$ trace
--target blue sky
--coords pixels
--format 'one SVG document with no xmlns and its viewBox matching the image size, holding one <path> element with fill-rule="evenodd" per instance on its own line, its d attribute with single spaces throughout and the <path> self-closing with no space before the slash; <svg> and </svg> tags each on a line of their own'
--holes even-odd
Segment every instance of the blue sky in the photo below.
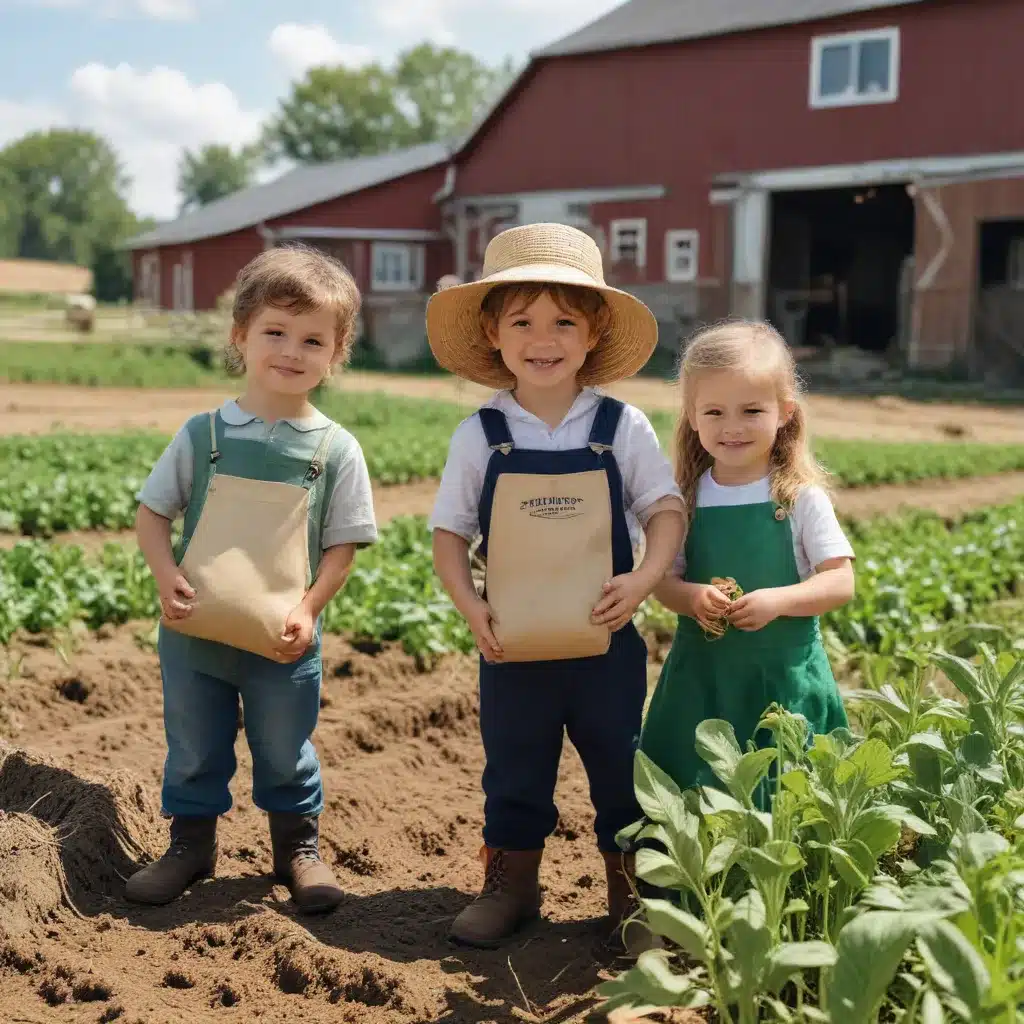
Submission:
<svg viewBox="0 0 1024 1024">
<path fill-rule="evenodd" d="M 57 125 L 81 125 L 101 132 L 113 143 L 133 181 L 130 196 L 136 211 L 160 217 L 173 216 L 178 204 L 174 183 L 180 150 L 212 141 L 240 144 L 253 138 L 291 82 L 313 64 L 390 61 L 398 51 L 425 39 L 458 45 L 495 64 L 508 55 L 521 62 L 528 52 L 578 27 L 616 5 L 619 0 L 296 0 L 292 4 L 274 0 L 0 0 L 0 145 L 33 129 Z"/>
</svg>

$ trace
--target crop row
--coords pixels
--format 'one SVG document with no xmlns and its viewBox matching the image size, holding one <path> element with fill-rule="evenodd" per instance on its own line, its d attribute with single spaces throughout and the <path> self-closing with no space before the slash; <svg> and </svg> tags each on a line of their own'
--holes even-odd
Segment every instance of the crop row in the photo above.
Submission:
<svg viewBox="0 0 1024 1024">
<path fill-rule="evenodd" d="M 919 513 L 854 527 L 854 542 L 858 557 L 856 599 L 824 619 L 824 629 L 850 651 L 890 653 L 912 646 L 938 628 L 1020 588 L 1024 574 L 1024 502 L 976 513 L 951 527 L 937 516 Z M 18 627 L 34 632 L 59 628 L 78 618 L 92 627 L 158 615 L 154 584 L 137 550 L 111 544 L 91 557 L 78 547 L 24 540 L 0 555 L 0 640 L 5 642 Z M 360 553 L 347 586 L 329 606 L 324 619 L 327 630 L 374 642 L 401 641 L 410 652 L 426 657 L 449 651 L 471 651 L 472 637 L 444 593 L 432 570 L 429 533 L 421 517 L 396 520 L 383 529 L 380 543 Z M 674 620 L 656 602 L 647 603 L 639 620 L 644 629 L 670 633 Z"/>
<path fill-rule="evenodd" d="M 807 720 L 776 705 L 766 708 L 760 727 L 771 740 L 764 749 L 742 750 L 730 722 L 712 719 L 699 724 L 691 740 L 716 779 L 713 788 L 683 790 L 642 753 L 636 755 L 634 783 L 644 817 L 618 836 L 622 848 L 638 839 L 637 875 L 657 892 L 641 900 L 640 918 L 626 927 L 635 934 L 645 928 L 667 941 L 641 954 L 635 966 L 600 987 L 604 1011 L 646 1020 L 656 1007 L 701 1008 L 723 1024 L 850 1024 L 1020 1021 L 1024 992 L 1024 657 L 984 649 L 971 661 L 935 650 L 928 660 L 959 692 L 959 701 L 927 691 L 921 672 L 893 678 L 852 696 L 862 734 L 841 728 L 807 743 Z"/>
<path fill-rule="evenodd" d="M 45 536 L 67 530 L 118 529 L 130 526 L 135 514 L 135 495 L 168 440 L 165 436 L 146 432 L 99 435 L 57 434 L 0 438 L 0 478 L 5 482 L 0 498 L 0 532 Z M 323 406 L 360 439 L 373 480 L 388 485 L 440 476 L 452 431 L 469 410 L 449 403 L 377 395 L 330 393 Z M 968 445 L 955 443 L 876 445 L 867 448 L 857 442 L 822 439 L 816 449 L 839 485 L 851 487 L 935 477 L 959 477 L 1024 469 L 1024 446 Z M 667 447 L 670 443 L 670 418 L 664 414 L 654 417 Z"/>
</svg>

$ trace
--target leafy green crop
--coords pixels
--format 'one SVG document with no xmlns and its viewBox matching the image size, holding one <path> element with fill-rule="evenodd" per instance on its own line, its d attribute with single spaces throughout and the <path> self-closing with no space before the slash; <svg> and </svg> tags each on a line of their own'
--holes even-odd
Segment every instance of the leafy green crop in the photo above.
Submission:
<svg viewBox="0 0 1024 1024">
<path fill-rule="evenodd" d="M 1018 585 L 1024 564 L 1024 503 L 987 510 L 950 528 L 941 519 L 917 514 L 865 527 L 854 539 L 859 558 L 857 596 L 849 605 L 825 617 L 824 626 L 829 641 L 855 652 L 893 653 L 907 650 L 926 640 L 942 622 L 964 616 Z M 401 640 L 410 651 L 427 657 L 445 651 L 472 651 L 472 637 L 433 574 L 429 533 L 422 516 L 396 520 L 382 530 L 380 543 L 359 553 L 350 582 L 326 611 L 327 629 L 372 641 Z M 110 544 L 98 559 L 85 556 L 79 548 L 38 542 L 21 542 L 10 551 L 0 553 L 0 641 L 5 642 L 18 626 L 40 631 L 81 618 L 93 626 L 156 613 L 152 585 L 139 554 Z M 653 601 L 646 602 L 637 621 L 643 631 L 669 637 L 675 620 Z M 46 600 L 33 590 L 36 579 L 45 580 L 50 593 Z"/>
<path fill-rule="evenodd" d="M 65 530 L 117 529 L 131 526 L 135 512 L 135 495 L 169 438 L 148 432 L 97 435 L 61 434 L 0 438 L 0 478 L 6 483 L 0 498 L 0 531 L 45 537 Z M 372 479 L 386 485 L 438 477 L 443 469 L 451 433 L 471 410 L 448 403 L 383 395 L 327 391 L 320 405 L 355 435 L 363 447 Z M 894 479 L 915 479 L 931 475 L 955 476 L 1024 467 L 1024 446 L 876 445 L 866 449 L 846 442 L 824 441 L 818 446 L 842 483 L 853 486 Z"/>
<path fill-rule="evenodd" d="M 709 1007 L 724 1024 L 764 1021 L 847 1024 L 1016 1021 L 1024 1002 L 1024 818 L 1019 769 L 1024 760 L 1024 658 L 1008 652 L 997 656 L 984 647 L 973 663 L 936 652 L 931 663 L 955 681 L 967 704 L 930 698 L 911 709 L 891 687 L 858 696 L 878 713 L 866 737 L 841 729 L 808 743 L 807 720 L 772 705 L 758 726 L 772 737 L 766 748 L 741 750 L 729 722 L 709 720 L 698 725 L 695 746 L 718 780 L 716 788 L 681 789 L 641 752 L 635 757 L 635 787 L 644 817 L 618 836 L 623 848 L 637 846 L 637 876 L 650 888 L 626 930 L 645 927 L 662 941 L 641 955 L 636 966 L 601 987 L 604 1008 Z M 951 770 L 922 775 L 913 753 L 941 750 Z M 990 728 L 999 749 L 971 737 L 987 736 Z"/>
</svg>

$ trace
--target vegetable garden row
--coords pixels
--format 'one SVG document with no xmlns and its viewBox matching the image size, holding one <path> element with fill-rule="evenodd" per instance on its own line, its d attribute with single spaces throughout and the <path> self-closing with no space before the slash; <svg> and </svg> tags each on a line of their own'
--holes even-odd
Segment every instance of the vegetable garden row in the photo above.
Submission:
<svg viewBox="0 0 1024 1024">
<path fill-rule="evenodd" d="M 858 559 L 857 594 L 854 602 L 823 620 L 830 639 L 850 652 L 892 653 L 917 643 L 947 622 L 969 616 L 992 601 L 1016 593 L 1024 582 L 1024 501 L 1009 506 L 984 509 L 951 526 L 935 515 L 918 513 L 850 525 Z M 47 631 L 80 619 L 92 627 L 157 616 L 156 587 L 137 550 L 109 543 L 101 552 L 89 554 L 80 547 L 24 540 L 0 554 L 0 642 L 6 642 L 15 630 Z M 433 574 L 429 533 L 422 517 L 396 520 L 383 529 L 380 543 L 360 553 L 348 585 L 325 611 L 325 629 L 370 642 L 401 641 L 410 653 L 426 658 L 449 651 L 471 651 L 473 639 Z M 643 608 L 641 622 L 648 631 L 671 632 L 673 618 L 652 601 Z"/>
<path fill-rule="evenodd" d="M 1024 656 L 983 650 L 973 661 L 935 652 L 930 659 L 963 696 L 959 701 L 926 692 L 918 675 L 850 695 L 863 735 L 840 729 L 806 747 L 806 722 L 774 705 L 760 723 L 773 740 L 765 749 L 741 751 L 729 723 L 710 719 L 697 727 L 698 749 L 721 786 L 684 793 L 642 753 L 636 756 L 636 788 L 645 817 L 621 836 L 646 843 L 637 856 L 638 875 L 662 893 L 644 901 L 648 921 L 666 948 L 644 952 L 635 966 L 601 988 L 607 1011 L 629 1007 L 710 1007 L 721 1024 L 767 1021 L 846 1024 L 1020 1021 L 1024 1012 Z"/>
<path fill-rule="evenodd" d="M 0 531 L 43 536 L 66 530 L 119 529 L 132 525 L 136 505 L 134 495 L 168 439 L 156 433 L 129 433 L 85 436 L 70 434 L 0 438 L 0 476 L 6 484 L 0 497 Z M 324 409 L 354 432 L 363 446 L 373 480 L 386 485 L 440 476 L 452 430 L 468 412 L 451 403 L 372 394 L 327 394 Z M 950 443 L 887 444 L 823 439 L 816 444 L 818 454 L 840 486 L 853 487 L 936 478 L 956 478 L 1024 469 L 1024 446 Z M 671 415 L 660 411 L 651 417 L 666 447 L 671 445 Z"/>
</svg>

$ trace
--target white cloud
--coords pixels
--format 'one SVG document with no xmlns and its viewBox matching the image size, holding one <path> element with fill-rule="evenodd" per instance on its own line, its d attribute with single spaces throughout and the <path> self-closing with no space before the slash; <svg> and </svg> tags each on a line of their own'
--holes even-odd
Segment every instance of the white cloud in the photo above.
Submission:
<svg viewBox="0 0 1024 1024">
<path fill-rule="evenodd" d="M 179 199 L 176 187 L 177 166 L 182 148 L 194 148 L 210 142 L 239 145 L 251 142 L 258 134 L 262 118 L 261 113 L 244 109 L 231 89 L 221 83 L 192 84 L 182 72 L 162 66 L 144 72 L 124 63 L 111 67 L 92 62 L 77 69 L 70 79 L 71 108 L 74 121 L 102 133 L 113 144 L 132 179 L 132 206 L 140 212 L 166 218 L 177 212 Z"/>
<path fill-rule="evenodd" d="M 323 24 L 284 23 L 275 27 L 270 34 L 267 45 L 270 51 L 280 62 L 289 75 L 300 79 L 310 68 L 326 65 L 344 65 L 348 67 L 359 67 L 370 62 L 374 55 L 370 47 L 358 44 L 339 42 Z"/>
<path fill-rule="evenodd" d="M 66 113 L 59 107 L 46 103 L 18 103 L 0 98 L 0 147 L 32 131 L 41 130 L 66 123 Z"/>
<path fill-rule="evenodd" d="M 371 8 L 381 28 L 413 38 L 427 38 L 439 44 L 452 44 L 458 41 L 460 22 L 481 14 L 480 0 L 372 0 Z M 542 45 L 583 26 L 620 4 L 623 0 L 487 0 L 486 17 L 491 24 L 501 24 L 501 19 L 544 16 Z"/>
<path fill-rule="evenodd" d="M 79 67 L 70 78 L 68 99 L 61 105 L 0 101 L 0 143 L 14 139 L 30 131 L 57 126 L 76 126 L 96 131 L 110 141 L 132 181 L 129 201 L 137 213 L 164 218 L 175 216 L 180 205 L 175 181 L 182 148 L 194 148 L 213 141 L 238 146 L 256 139 L 263 117 L 261 112 L 244 109 L 232 91 L 220 82 L 193 84 L 182 72 L 162 66 L 143 71 L 124 63 L 112 68 L 95 62 Z"/>
<path fill-rule="evenodd" d="M 158 20 L 189 20 L 195 17 L 197 13 L 196 0 L 102 0 L 97 4 L 92 0 L 15 0 L 23 6 L 59 9 L 68 9 L 94 7 L 96 13 L 103 17 L 122 17 L 137 13 Z"/>
</svg>

